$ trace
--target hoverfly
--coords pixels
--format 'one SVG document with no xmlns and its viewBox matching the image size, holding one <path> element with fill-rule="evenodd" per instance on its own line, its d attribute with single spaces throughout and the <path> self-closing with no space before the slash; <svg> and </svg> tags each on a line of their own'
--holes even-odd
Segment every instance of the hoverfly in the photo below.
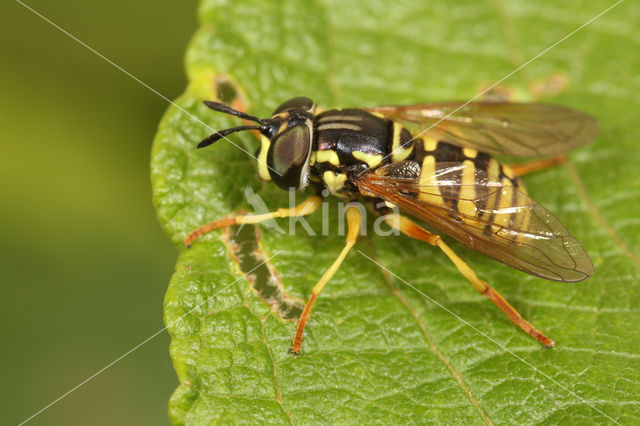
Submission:
<svg viewBox="0 0 640 426">
<path fill-rule="evenodd" d="M 295 207 L 258 215 L 237 215 L 214 221 L 190 233 L 184 241 L 188 247 L 198 238 L 214 229 L 239 224 L 258 223 L 274 218 L 308 215 L 320 207 L 322 190 L 348 201 L 363 200 L 371 202 L 374 209 L 392 227 L 409 236 L 439 247 L 474 288 L 498 306 L 513 322 L 548 348 L 556 343 L 528 322 L 495 290 L 478 276 L 439 236 L 424 229 L 415 219 L 475 250 L 522 271 L 549 280 L 572 282 L 584 280 L 593 274 L 593 265 L 583 247 L 549 211 L 530 198 L 519 176 L 529 170 L 560 162 L 565 152 L 591 141 L 599 131 L 597 121 L 588 115 L 560 106 L 538 103 L 476 102 L 467 104 L 459 102 L 336 110 L 316 113 L 316 106 L 310 98 L 298 97 L 279 105 L 270 118 L 260 119 L 217 102 L 204 101 L 211 109 L 257 123 L 222 130 L 205 138 L 197 147 L 205 147 L 234 132 L 256 129 L 260 134 L 261 146 L 257 154 L 259 177 L 286 190 L 298 190 L 311 186 L 317 193 Z M 315 299 L 335 273 L 358 238 L 362 218 L 359 208 L 347 207 L 346 213 L 348 228 L 345 247 L 315 286 L 298 322 L 291 352 L 301 353 L 303 332 Z M 494 159 L 495 154 L 529 157 L 550 157 L 550 160 L 511 167 Z"/>
</svg>

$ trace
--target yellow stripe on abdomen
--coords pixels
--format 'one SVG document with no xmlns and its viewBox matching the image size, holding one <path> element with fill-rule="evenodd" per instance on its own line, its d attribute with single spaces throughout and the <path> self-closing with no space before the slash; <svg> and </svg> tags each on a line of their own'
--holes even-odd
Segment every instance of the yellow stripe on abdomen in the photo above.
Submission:
<svg viewBox="0 0 640 426">
<path fill-rule="evenodd" d="M 500 197 L 497 204 L 494 209 L 494 216 L 493 223 L 502 228 L 510 228 L 510 223 L 513 211 L 513 196 L 515 188 L 512 185 L 511 181 L 505 177 L 503 177 L 501 183 Z M 501 232 L 500 228 L 498 228 L 493 231 Z"/>
<path fill-rule="evenodd" d="M 493 211 L 496 207 L 497 201 L 500 195 L 500 188 L 490 186 L 488 189 L 488 194 L 486 203 L 480 217 L 486 221 L 492 221 Z M 487 168 L 487 179 L 488 183 L 497 182 L 499 181 L 500 171 L 500 165 L 495 159 L 491 158 L 488 163 Z"/>
<path fill-rule="evenodd" d="M 531 219 L 531 209 L 528 207 L 530 203 L 528 198 L 524 192 L 519 191 L 517 195 L 517 203 L 516 203 L 519 208 L 514 218 L 514 229 L 521 231 L 525 231 L 528 229 Z M 517 239 L 521 240 L 524 232 L 520 232 Z"/>
<path fill-rule="evenodd" d="M 420 191 L 418 197 L 420 200 L 430 204 L 439 206 L 444 204 L 444 201 L 438 185 L 439 185 L 436 174 L 436 163 L 434 155 L 427 155 L 423 160 L 419 179 Z"/>
<path fill-rule="evenodd" d="M 475 164 L 470 160 L 466 160 L 463 162 L 462 179 L 457 206 L 460 213 L 475 218 L 478 212 L 475 204 L 476 194 Z"/>
</svg>

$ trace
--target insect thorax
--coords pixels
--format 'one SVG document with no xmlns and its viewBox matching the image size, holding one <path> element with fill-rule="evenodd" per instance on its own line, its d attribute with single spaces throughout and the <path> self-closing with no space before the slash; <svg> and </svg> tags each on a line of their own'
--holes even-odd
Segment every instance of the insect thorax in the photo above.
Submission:
<svg viewBox="0 0 640 426">
<path fill-rule="evenodd" d="M 344 110 L 330 110 L 314 116 L 314 142 L 310 162 L 310 181 L 313 185 L 327 188 L 333 195 L 343 198 L 354 198 L 360 196 L 353 180 L 366 169 L 407 158 L 413 152 L 413 142 L 410 132 L 402 126 L 389 120 L 359 109 L 346 109 Z"/>
</svg>

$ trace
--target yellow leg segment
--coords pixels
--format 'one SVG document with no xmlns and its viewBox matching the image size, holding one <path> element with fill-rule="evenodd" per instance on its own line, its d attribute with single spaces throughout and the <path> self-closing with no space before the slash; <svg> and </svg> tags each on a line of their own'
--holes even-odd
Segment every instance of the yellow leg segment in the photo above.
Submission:
<svg viewBox="0 0 640 426">
<path fill-rule="evenodd" d="M 521 176 L 534 172 L 542 170 L 561 164 L 565 163 L 567 160 L 565 154 L 559 154 L 559 155 L 549 158 L 538 160 L 534 160 L 526 163 L 510 165 L 509 167 L 514 171 L 516 175 Z"/>
<path fill-rule="evenodd" d="M 555 342 L 549 338 L 527 321 L 495 290 L 487 283 L 479 278 L 471 268 L 437 235 L 431 234 L 408 218 L 397 214 L 391 214 L 384 217 L 387 223 L 391 226 L 409 236 L 429 243 L 440 248 L 454 264 L 459 271 L 474 287 L 479 292 L 485 296 L 503 311 L 509 318 L 513 322 L 531 336 L 547 347 L 551 347 L 555 346 Z"/>
<path fill-rule="evenodd" d="M 270 219 L 288 217 L 297 217 L 311 214 L 316 211 L 321 204 L 322 198 L 316 195 L 310 197 L 297 206 L 292 208 L 282 208 L 275 211 L 264 214 L 256 215 L 241 215 L 233 216 L 217 220 L 203 226 L 191 232 L 183 241 L 186 247 L 190 247 L 195 240 L 208 233 L 216 229 L 241 224 L 255 224 L 263 222 Z"/>
<path fill-rule="evenodd" d="M 294 354 L 300 354 L 305 326 L 310 316 L 313 304 L 316 298 L 340 267 L 350 250 L 355 244 L 359 235 L 362 220 L 359 208 L 352 206 L 347 208 L 345 213 L 347 218 L 348 231 L 345 246 L 337 258 L 333 263 L 325 272 L 321 278 L 313 288 L 309 301 L 308 301 L 298 322 L 295 336 L 291 347 L 290 352 Z"/>
</svg>

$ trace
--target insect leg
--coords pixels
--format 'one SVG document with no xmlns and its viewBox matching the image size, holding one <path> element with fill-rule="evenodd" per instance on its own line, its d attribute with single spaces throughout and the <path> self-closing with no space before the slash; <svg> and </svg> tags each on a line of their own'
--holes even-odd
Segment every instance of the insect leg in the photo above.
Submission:
<svg viewBox="0 0 640 426">
<path fill-rule="evenodd" d="M 305 325 L 309 318 L 313 304 L 316 298 L 321 292 L 330 279 L 332 278 L 344 260 L 350 249 L 354 246 L 359 235 L 362 220 L 359 208 L 354 206 L 349 206 L 346 210 L 348 229 L 345 246 L 338 257 L 333 263 L 325 272 L 321 278 L 313 288 L 312 293 L 308 301 L 298 322 L 295 336 L 289 352 L 300 355 Z"/>
<path fill-rule="evenodd" d="M 530 173 L 546 169 L 566 162 L 566 157 L 564 154 L 560 154 L 553 157 L 547 158 L 545 159 L 535 160 L 520 164 L 515 164 L 508 166 L 519 176 L 523 176 Z"/>
<path fill-rule="evenodd" d="M 495 290 L 487 283 L 479 278 L 471 268 L 459 257 L 453 251 L 449 246 L 444 243 L 440 236 L 430 233 L 415 223 L 409 218 L 396 214 L 390 214 L 385 216 L 385 221 L 391 226 L 399 230 L 409 236 L 429 243 L 440 248 L 454 264 L 459 271 L 474 287 L 479 292 L 485 296 L 504 312 L 510 320 L 521 328 L 528 334 L 540 342 L 546 347 L 551 347 L 555 346 L 555 342 L 549 338 L 527 321 Z"/>
<path fill-rule="evenodd" d="M 322 201 L 322 197 L 315 195 L 310 197 L 295 207 L 291 208 L 282 208 L 272 212 L 256 215 L 241 215 L 233 216 L 217 220 L 202 226 L 190 233 L 183 241 L 186 247 L 190 247 L 193 242 L 200 237 L 216 229 L 222 228 L 234 225 L 243 224 L 256 224 L 273 218 L 294 217 L 302 216 L 311 214 L 317 210 Z"/>
</svg>

